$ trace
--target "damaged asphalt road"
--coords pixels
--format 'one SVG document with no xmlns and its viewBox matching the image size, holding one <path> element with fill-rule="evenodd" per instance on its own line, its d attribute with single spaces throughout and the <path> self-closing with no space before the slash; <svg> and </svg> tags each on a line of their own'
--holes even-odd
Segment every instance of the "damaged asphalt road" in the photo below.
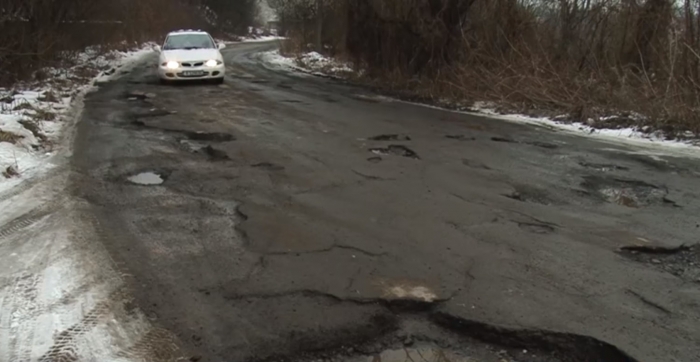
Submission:
<svg viewBox="0 0 700 362">
<path fill-rule="evenodd" d="M 135 304 L 160 331 L 128 348 L 148 351 L 148 361 L 260 361 L 264 360 L 403 361 L 412 352 L 438 349 L 452 361 L 695 361 L 700 360 L 700 264 L 694 249 L 679 248 L 675 258 L 673 248 L 697 244 L 700 162 L 692 158 L 646 154 L 640 150 L 544 129 L 391 101 L 359 88 L 330 80 L 269 69 L 255 55 L 275 44 L 238 44 L 225 51 L 229 71 L 225 85 L 159 86 L 151 63 L 145 63 L 88 96 L 75 141 L 69 192 L 86 203 L 101 226 L 100 240 L 125 278 Z M 671 248 L 669 253 L 657 256 L 658 247 Z"/>
</svg>

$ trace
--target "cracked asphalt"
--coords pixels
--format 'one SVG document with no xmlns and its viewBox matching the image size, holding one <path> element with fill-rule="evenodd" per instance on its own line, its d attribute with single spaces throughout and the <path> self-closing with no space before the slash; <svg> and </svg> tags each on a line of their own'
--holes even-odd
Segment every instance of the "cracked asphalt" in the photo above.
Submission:
<svg viewBox="0 0 700 362">
<path fill-rule="evenodd" d="M 700 261 L 695 257 L 672 258 L 674 267 L 663 267 L 667 256 L 631 257 L 621 247 L 642 246 L 635 253 L 671 248 L 698 243 L 700 161 L 688 155 L 602 141 L 547 129 L 409 104 L 377 96 L 362 87 L 278 69 L 260 62 L 257 53 L 276 48 L 274 43 L 236 44 L 225 51 L 228 73 L 225 85 L 160 86 L 155 76 L 155 54 L 117 80 L 103 84 L 87 98 L 74 143 L 69 192 L 85 203 L 101 227 L 98 238 L 127 282 L 136 306 L 169 337 L 151 336 L 139 346 L 153 350 L 148 361 L 232 361 L 349 359 L 420 342 L 460 351 L 482 361 L 699 361 L 700 352 Z M 131 184 L 127 179 L 142 172 L 156 172 L 164 181 L 160 185 Z"/>
</svg>

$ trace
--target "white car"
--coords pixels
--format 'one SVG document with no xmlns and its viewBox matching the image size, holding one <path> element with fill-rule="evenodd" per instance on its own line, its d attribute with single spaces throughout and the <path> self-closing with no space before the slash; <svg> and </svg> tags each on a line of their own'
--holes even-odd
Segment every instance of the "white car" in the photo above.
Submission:
<svg viewBox="0 0 700 362">
<path fill-rule="evenodd" d="M 217 83 L 223 83 L 225 74 L 224 60 L 220 50 L 226 47 L 223 43 L 217 44 L 208 32 L 187 30 L 172 32 L 168 34 L 162 47 L 155 48 L 160 54 L 158 64 L 158 74 L 162 83 L 167 83 L 173 81 L 198 80 L 211 80 Z"/>
</svg>

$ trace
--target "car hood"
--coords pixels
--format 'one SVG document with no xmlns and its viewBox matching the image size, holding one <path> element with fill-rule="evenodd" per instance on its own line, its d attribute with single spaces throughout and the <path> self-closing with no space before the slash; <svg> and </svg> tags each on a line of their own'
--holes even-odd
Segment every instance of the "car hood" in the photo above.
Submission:
<svg viewBox="0 0 700 362">
<path fill-rule="evenodd" d="M 176 50 L 166 50 L 162 51 L 161 57 L 163 60 L 184 62 L 191 61 L 204 61 L 212 59 L 219 60 L 221 59 L 221 53 L 216 49 L 194 49 L 190 50 L 178 49 Z"/>
</svg>

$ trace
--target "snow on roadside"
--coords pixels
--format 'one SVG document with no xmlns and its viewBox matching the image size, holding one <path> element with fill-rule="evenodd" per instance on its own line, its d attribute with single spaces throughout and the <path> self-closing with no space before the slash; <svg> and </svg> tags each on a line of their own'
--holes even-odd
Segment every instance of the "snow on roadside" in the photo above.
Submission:
<svg viewBox="0 0 700 362">
<path fill-rule="evenodd" d="M 459 107 L 465 110 L 456 110 L 445 107 L 413 102 L 407 102 L 382 96 L 376 96 L 375 98 L 413 104 L 426 107 L 454 112 L 491 117 L 511 122 L 530 124 L 580 135 L 588 136 L 611 142 L 618 142 L 641 146 L 683 149 L 689 153 L 700 152 L 700 142 L 695 135 L 688 135 L 689 140 L 669 140 L 661 132 L 646 132 L 635 127 L 617 128 L 618 129 L 593 127 L 587 124 L 579 122 L 568 122 L 546 117 L 535 117 L 518 114 L 504 114 L 496 110 L 496 106 L 488 102 L 474 102 L 471 107 Z M 332 76 L 347 75 L 354 71 L 350 65 L 324 56 L 315 52 L 302 54 L 296 58 L 286 57 L 277 50 L 260 54 L 260 59 L 269 64 L 281 68 L 321 76 Z M 606 121 L 605 117 L 601 121 Z"/>
<path fill-rule="evenodd" d="M 283 68 L 295 70 L 301 70 L 297 65 L 295 59 L 287 57 L 281 55 L 277 49 L 273 51 L 263 52 L 259 54 L 261 60 L 266 63 Z"/>
<path fill-rule="evenodd" d="M 299 71 L 319 76 L 341 77 L 350 75 L 354 73 L 351 64 L 338 61 L 315 52 L 304 53 L 295 58 L 283 56 L 277 49 L 273 51 L 260 53 L 260 58 L 262 61 L 272 65 L 291 70 Z"/>
<path fill-rule="evenodd" d="M 495 110 L 492 104 L 481 102 L 475 102 L 473 106 L 467 111 L 460 112 L 470 114 L 487 115 L 491 117 L 517 123 L 531 124 L 581 135 L 585 135 L 604 140 L 646 146 L 657 146 L 677 148 L 684 148 L 695 151 L 700 151 L 700 141 L 691 139 L 687 140 L 672 140 L 668 139 L 660 132 L 644 132 L 635 127 L 628 127 L 615 129 L 609 128 L 597 128 L 581 122 L 563 122 L 547 117 L 535 117 L 517 114 L 502 114 Z"/>
<path fill-rule="evenodd" d="M 277 40 L 281 40 L 285 39 L 284 37 L 276 36 L 259 36 L 257 37 L 244 37 L 239 40 L 239 42 L 245 42 L 243 43 L 254 42 L 264 42 Z"/>
<path fill-rule="evenodd" d="M 152 51 L 152 44 L 146 44 L 131 51 L 114 51 L 102 53 L 95 46 L 73 56 L 71 60 L 74 65 L 68 68 L 47 68 L 40 71 L 45 77 L 45 81 L 28 84 L 21 84 L 15 89 L 10 90 L 0 89 L 0 172 L 0 193 L 7 190 L 43 171 L 51 168 L 50 156 L 57 150 L 55 144 L 65 124 L 73 100 L 90 90 L 96 82 L 103 82 L 119 76 L 121 72 Z"/>
</svg>

